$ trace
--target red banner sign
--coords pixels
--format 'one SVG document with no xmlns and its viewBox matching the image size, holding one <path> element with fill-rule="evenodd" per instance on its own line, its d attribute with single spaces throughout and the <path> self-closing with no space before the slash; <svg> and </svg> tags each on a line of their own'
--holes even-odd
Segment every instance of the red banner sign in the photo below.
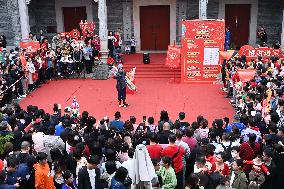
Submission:
<svg viewBox="0 0 284 189">
<path fill-rule="evenodd" d="M 251 58 L 258 58 L 256 57 L 260 56 L 264 58 L 273 57 L 271 56 L 280 57 L 281 55 L 281 49 L 275 49 L 267 47 L 251 48 L 243 50 L 241 49 L 244 47 L 242 47 L 239 52 L 239 56 L 245 55 L 246 57 Z"/>
<path fill-rule="evenodd" d="M 175 46 L 171 45 L 169 45 L 168 48 L 167 54 L 166 65 L 170 67 L 171 68 L 176 68 L 180 66 L 180 59 L 181 51 L 180 47 Z"/>
<path fill-rule="evenodd" d="M 92 37 L 94 35 L 94 31 L 96 27 L 95 23 L 93 22 L 87 22 L 86 19 L 84 23 L 82 19 L 80 23 L 79 23 L 81 31 L 82 31 L 83 39 L 85 39 L 88 32 L 89 33 L 90 33 Z"/>
<path fill-rule="evenodd" d="M 37 51 L 40 47 L 40 43 L 36 41 L 37 42 L 20 42 L 19 44 L 22 49 L 26 49 L 27 54 L 28 53 L 32 53 Z"/>
<path fill-rule="evenodd" d="M 183 83 L 213 83 L 216 79 L 220 71 L 220 57 L 219 52 L 224 49 L 225 33 L 225 22 L 222 20 L 188 20 L 182 22 L 182 44 L 181 57 L 182 73 L 181 78 Z"/>
</svg>

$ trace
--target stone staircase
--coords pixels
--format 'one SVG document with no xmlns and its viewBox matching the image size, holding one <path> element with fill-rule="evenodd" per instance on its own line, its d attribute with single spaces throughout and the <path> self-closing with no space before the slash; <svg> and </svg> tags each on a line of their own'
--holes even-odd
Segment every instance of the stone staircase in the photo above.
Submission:
<svg viewBox="0 0 284 189">
<path fill-rule="evenodd" d="M 132 68 L 136 67 L 136 71 L 135 78 L 180 78 L 181 73 L 180 75 L 181 69 L 179 68 L 175 69 L 171 69 L 167 66 L 165 65 L 166 59 L 166 54 L 158 53 L 150 53 L 150 64 L 144 64 L 143 61 L 143 54 L 125 55 L 124 58 L 124 69 L 127 71 L 131 70 Z"/>
</svg>

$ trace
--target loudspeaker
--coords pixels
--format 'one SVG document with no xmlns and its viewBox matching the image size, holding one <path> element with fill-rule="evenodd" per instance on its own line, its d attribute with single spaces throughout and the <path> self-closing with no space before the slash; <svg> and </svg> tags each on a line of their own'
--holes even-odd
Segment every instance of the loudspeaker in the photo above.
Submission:
<svg viewBox="0 0 284 189">
<path fill-rule="evenodd" d="M 145 64 L 149 64 L 150 62 L 150 58 L 149 53 L 143 53 L 143 63 Z"/>
</svg>

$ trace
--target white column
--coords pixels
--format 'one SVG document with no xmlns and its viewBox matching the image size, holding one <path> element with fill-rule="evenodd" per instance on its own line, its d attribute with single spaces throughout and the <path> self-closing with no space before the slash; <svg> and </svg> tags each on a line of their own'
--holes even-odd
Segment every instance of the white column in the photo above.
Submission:
<svg viewBox="0 0 284 189">
<path fill-rule="evenodd" d="M 283 9 L 282 22 L 282 28 L 281 41 L 281 48 L 284 48 L 284 11 Z"/>
<path fill-rule="evenodd" d="M 199 0 L 199 19 L 207 19 L 207 6 L 208 0 Z"/>
<path fill-rule="evenodd" d="M 30 0 L 18 0 L 19 9 L 20 19 L 21 31 L 22 37 L 22 41 L 27 41 L 29 37 L 30 27 L 29 23 L 28 6 L 27 6 L 30 2 Z"/>
<path fill-rule="evenodd" d="M 106 0 L 95 0 L 95 2 L 98 2 L 98 11 L 99 25 L 99 29 L 100 45 L 101 61 L 105 63 L 107 63 L 108 53 L 108 37 L 107 20 L 107 11 Z"/>
</svg>

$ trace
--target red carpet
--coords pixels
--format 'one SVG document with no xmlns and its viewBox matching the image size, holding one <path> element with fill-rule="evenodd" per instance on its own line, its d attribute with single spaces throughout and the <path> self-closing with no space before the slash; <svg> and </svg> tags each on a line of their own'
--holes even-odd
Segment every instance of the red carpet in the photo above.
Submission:
<svg viewBox="0 0 284 189">
<path fill-rule="evenodd" d="M 141 79 L 137 78 L 136 83 L 139 91 L 134 95 L 128 95 L 127 101 L 131 106 L 127 108 L 118 108 L 117 99 L 117 94 L 115 86 L 116 82 L 114 79 L 103 81 L 105 80 L 76 79 L 53 81 L 39 88 L 25 99 L 21 101 L 20 105 L 24 108 L 31 104 L 36 105 L 44 109 L 48 112 L 52 112 L 53 103 L 61 103 L 63 107 L 71 105 L 74 94 L 75 95 L 80 106 L 80 112 L 85 110 L 89 111 L 91 115 L 95 116 L 98 120 L 107 114 L 112 120 L 115 111 L 121 111 L 122 115 L 122 119 L 128 119 L 130 115 L 135 115 L 139 123 L 143 116 L 154 116 L 156 121 L 158 121 L 160 111 L 164 109 L 167 110 L 172 120 L 176 119 L 180 111 L 184 111 L 186 114 L 186 119 L 191 122 L 196 120 L 197 115 L 202 115 L 209 120 L 210 125 L 215 118 L 222 118 L 225 116 L 232 117 L 234 112 L 231 106 L 220 90 L 221 85 L 208 85 L 204 84 L 198 85 L 197 84 L 193 85 L 175 84 L 169 83 L 169 79 Z"/>
<path fill-rule="evenodd" d="M 150 53 L 150 64 L 143 64 L 143 54 L 138 54 L 124 55 L 124 65 L 126 70 L 128 71 L 133 68 L 136 67 L 136 73 L 135 77 L 138 78 L 180 78 L 180 72 L 181 74 L 180 68 L 173 70 L 166 66 L 165 64 L 166 58 L 166 54 L 164 53 Z M 177 79 L 175 80 L 180 80 L 178 79 Z"/>
</svg>

